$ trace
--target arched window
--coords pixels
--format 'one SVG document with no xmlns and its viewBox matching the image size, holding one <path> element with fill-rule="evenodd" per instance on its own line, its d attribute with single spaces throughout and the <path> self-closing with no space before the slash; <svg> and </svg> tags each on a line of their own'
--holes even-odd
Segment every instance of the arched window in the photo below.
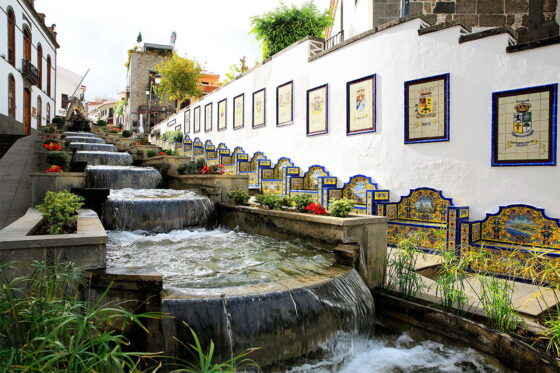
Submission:
<svg viewBox="0 0 560 373">
<path fill-rule="evenodd" d="M 15 118 L 16 100 L 15 77 L 11 74 L 9 74 L 8 81 L 8 115 L 13 118 Z"/>
<path fill-rule="evenodd" d="M 52 98 L 51 93 L 51 69 L 52 67 L 51 58 L 49 54 L 47 57 L 47 95 Z"/>
<path fill-rule="evenodd" d="M 46 124 L 50 123 L 51 121 L 51 117 L 50 119 L 51 114 L 51 110 L 50 103 L 47 102 L 46 107 Z"/>
<path fill-rule="evenodd" d="M 30 30 L 28 26 L 24 25 L 23 30 L 23 37 L 24 55 L 24 59 L 28 61 L 31 61 L 31 54 L 32 36 Z"/>
<path fill-rule="evenodd" d="M 15 66 L 15 55 L 16 51 L 15 38 L 15 15 L 12 9 L 8 8 L 7 14 L 8 18 L 8 28 L 7 32 L 8 38 L 8 62 Z"/>
<path fill-rule="evenodd" d="M 38 79 L 38 88 L 42 90 L 42 79 L 43 73 L 42 64 L 43 52 L 42 47 L 40 43 L 38 43 L 37 48 L 37 59 Z"/>
<path fill-rule="evenodd" d="M 42 100 L 40 96 L 37 96 L 37 129 L 39 129 L 42 125 Z"/>
</svg>

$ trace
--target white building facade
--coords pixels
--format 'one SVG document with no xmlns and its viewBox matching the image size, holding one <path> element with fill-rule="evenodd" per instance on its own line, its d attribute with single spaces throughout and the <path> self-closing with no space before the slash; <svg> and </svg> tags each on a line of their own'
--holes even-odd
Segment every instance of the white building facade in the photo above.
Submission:
<svg viewBox="0 0 560 373">
<path fill-rule="evenodd" d="M 0 0 L 0 134 L 16 134 L 27 135 L 50 122 L 55 113 L 56 72 L 58 44 L 53 26 L 49 27 L 45 26 L 45 15 L 36 12 L 33 0 Z"/>
<path fill-rule="evenodd" d="M 56 115 L 66 115 L 66 108 L 72 96 L 79 97 L 83 102 L 85 97 L 86 86 L 81 85 L 83 76 L 60 66 L 56 66 Z"/>
</svg>

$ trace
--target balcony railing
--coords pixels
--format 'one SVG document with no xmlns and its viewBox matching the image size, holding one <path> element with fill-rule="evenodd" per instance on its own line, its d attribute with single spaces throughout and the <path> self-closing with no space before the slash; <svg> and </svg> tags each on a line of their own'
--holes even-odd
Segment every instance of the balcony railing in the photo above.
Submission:
<svg viewBox="0 0 560 373">
<path fill-rule="evenodd" d="M 329 38 L 325 41 L 325 49 L 329 49 L 343 42 L 344 40 L 344 32 L 343 30 Z"/>
<path fill-rule="evenodd" d="M 164 113 L 168 112 L 172 112 L 175 110 L 171 107 L 163 106 L 150 105 L 150 113 L 162 112 Z M 138 108 L 138 112 L 141 113 L 147 113 L 148 111 L 148 105 L 139 105 Z"/>
<path fill-rule="evenodd" d="M 22 73 L 23 77 L 27 79 L 33 85 L 38 85 L 39 81 L 39 74 L 38 70 L 30 61 L 26 59 L 22 59 Z"/>
</svg>

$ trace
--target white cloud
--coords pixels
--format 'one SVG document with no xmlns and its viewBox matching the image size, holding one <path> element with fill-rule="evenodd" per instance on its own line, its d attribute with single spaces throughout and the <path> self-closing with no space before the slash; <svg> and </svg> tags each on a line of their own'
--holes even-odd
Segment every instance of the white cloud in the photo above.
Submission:
<svg viewBox="0 0 560 373">
<path fill-rule="evenodd" d="M 87 98 L 98 96 L 114 97 L 117 91 L 125 89 L 126 70 L 123 65 L 127 56 L 127 50 L 135 45 L 137 35 L 140 31 L 145 42 L 168 44 L 171 32 L 177 31 L 177 40 L 176 47 L 179 54 L 195 58 L 200 62 L 205 64 L 206 69 L 223 75 L 231 64 L 237 63 L 242 56 L 246 56 L 249 65 L 260 59 L 260 49 L 253 36 L 249 34 L 251 28 L 250 21 L 251 17 L 273 9 L 281 4 L 279 0 L 160 0 L 156 1 L 140 0 L 98 0 L 94 2 L 75 0 L 36 0 L 36 9 L 47 15 L 46 24 L 57 23 L 58 40 L 61 47 L 58 52 L 58 64 L 75 72 L 83 74 L 89 68 L 92 68 L 84 83 L 88 87 Z M 327 9 L 330 0 L 314 0 L 320 9 Z M 286 0 L 286 4 L 303 4 L 305 0 Z"/>
</svg>

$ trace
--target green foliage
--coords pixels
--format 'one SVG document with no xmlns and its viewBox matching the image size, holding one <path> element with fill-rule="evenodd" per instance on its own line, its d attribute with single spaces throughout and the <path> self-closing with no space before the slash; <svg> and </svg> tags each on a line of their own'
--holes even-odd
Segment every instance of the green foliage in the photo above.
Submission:
<svg viewBox="0 0 560 373">
<path fill-rule="evenodd" d="M 542 334 L 542 339 L 547 340 L 547 351 L 551 352 L 556 356 L 560 356 L 560 306 L 557 305 L 554 309 L 552 314 L 548 319 L 544 321 L 543 325 L 547 328 Z"/>
<path fill-rule="evenodd" d="M 160 317 L 156 314 L 133 315 L 120 307 L 109 307 L 102 305 L 105 293 L 96 304 L 85 302 L 80 299 L 80 286 L 85 285 L 84 277 L 70 264 L 51 266 L 37 262 L 32 264 L 30 276 L 8 280 L 7 274 L 13 269 L 6 264 L 0 265 L 0 372 L 27 372 L 31 373 L 48 372 L 137 372 L 140 360 L 146 360 L 155 355 L 135 352 L 125 352 L 130 341 L 114 329 L 124 330 L 127 325 L 135 324 L 147 331 L 141 322 L 141 318 Z"/>
<path fill-rule="evenodd" d="M 57 165 L 63 168 L 68 166 L 70 162 L 70 157 L 66 152 L 62 151 L 52 151 L 47 154 L 46 159 L 48 164 L 51 165 Z"/>
<path fill-rule="evenodd" d="M 283 4 L 274 10 L 251 18 L 252 28 L 251 32 L 261 44 L 263 60 L 277 53 L 301 39 L 307 36 L 322 37 L 326 28 L 332 24 L 332 20 L 328 14 L 328 10 L 320 11 L 312 1 L 308 1 L 299 8 L 293 5 L 289 7 Z"/>
<path fill-rule="evenodd" d="M 478 279 L 480 283 L 480 291 L 477 295 L 488 318 L 491 326 L 503 332 L 514 331 L 522 324 L 522 320 L 515 310 L 513 303 L 513 296 L 514 288 L 513 283 L 491 276 L 486 276 L 480 275 Z"/>
<path fill-rule="evenodd" d="M 195 161 L 191 161 L 187 163 L 182 164 L 177 168 L 177 172 L 181 175 L 186 175 L 199 174 L 201 170 L 205 165 L 205 160 L 203 159 L 198 159 Z"/>
<path fill-rule="evenodd" d="M 228 197 L 232 200 L 233 200 L 236 205 L 241 205 L 247 203 L 250 197 L 247 191 L 240 189 L 235 189 L 228 193 Z"/>
<path fill-rule="evenodd" d="M 349 216 L 350 212 L 354 211 L 354 207 L 357 202 L 355 200 L 351 200 L 346 198 L 341 198 L 331 202 L 329 208 L 329 212 L 331 216 L 344 218 Z"/>
<path fill-rule="evenodd" d="M 181 102 L 192 97 L 201 97 L 203 94 L 199 87 L 200 77 L 201 79 L 202 66 L 196 61 L 180 57 L 173 52 L 172 56 L 154 67 L 161 77 L 161 81 L 157 88 L 157 94 L 162 98 L 170 101 L 177 100 Z"/>
<path fill-rule="evenodd" d="M 99 119 L 96 124 L 98 125 L 96 126 L 106 126 L 107 122 L 105 120 Z"/>
<path fill-rule="evenodd" d="M 425 287 L 420 276 L 416 271 L 416 264 L 419 258 L 425 255 L 419 246 L 423 235 L 420 233 L 415 233 L 406 238 L 402 239 L 397 246 L 397 250 L 393 250 L 390 256 L 387 267 L 387 281 L 386 286 L 388 290 L 399 292 L 404 298 L 413 298 L 419 290 Z"/>
<path fill-rule="evenodd" d="M 77 210 L 83 206 L 83 198 L 67 191 L 56 192 L 48 191 L 42 203 L 36 206 L 48 224 L 50 234 L 58 234 L 69 233 L 73 230 L 73 225 L 77 220 Z"/>
<path fill-rule="evenodd" d="M 159 155 L 157 154 L 159 153 L 154 150 L 149 150 L 146 152 L 146 156 L 149 158 L 155 157 L 157 155 Z"/>
<path fill-rule="evenodd" d="M 57 116 L 56 116 L 52 118 L 52 123 L 55 124 L 61 124 L 65 123 L 65 122 L 64 118 Z"/>
<path fill-rule="evenodd" d="M 306 207 L 310 205 L 314 200 L 313 196 L 310 194 L 298 194 L 292 197 L 294 204 L 297 211 L 305 213 L 306 211 Z"/>
<path fill-rule="evenodd" d="M 42 128 L 43 132 L 46 133 L 53 133 L 54 131 L 51 127 L 47 126 L 43 127 Z"/>
<path fill-rule="evenodd" d="M 174 373 L 231 373 L 252 371 L 261 372 L 259 366 L 253 361 L 245 357 L 258 348 L 249 349 L 234 357 L 222 363 L 213 363 L 215 347 L 213 341 L 210 341 L 210 346 L 205 351 L 196 332 L 187 324 L 183 322 L 183 324 L 189 328 L 194 342 L 193 344 L 186 345 L 174 337 L 181 345 L 189 350 L 193 356 L 195 362 L 185 362 L 183 368 L 171 371 Z"/>
<path fill-rule="evenodd" d="M 222 82 L 222 84 L 225 84 L 229 82 L 234 80 L 239 77 L 244 73 L 249 70 L 248 66 L 246 64 L 246 60 L 245 56 L 241 59 L 239 64 L 233 64 L 229 66 L 229 72 L 225 74 L 225 78 Z"/>
<path fill-rule="evenodd" d="M 124 98 L 116 104 L 114 112 L 115 115 L 120 117 L 124 115 L 124 112 L 128 102 L 126 98 Z"/>
<path fill-rule="evenodd" d="M 182 142 L 183 138 L 183 134 L 182 131 L 169 131 L 164 133 L 162 137 L 165 142 L 170 144 L 174 144 L 177 142 Z"/>
<path fill-rule="evenodd" d="M 271 194 L 257 194 L 255 197 L 256 202 L 263 206 L 264 206 L 272 210 L 273 209 L 281 209 L 282 205 L 282 199 L 280 196 Z"/>
<path fill-rule="evenodd" d="M 162 151 L 169 156 L 175 156 L 176 154 L 176 152 L 174 150 L 166 149 Z"/>
<path fill-rule="evenodd" d="M 288 208 L 292 208 L 294 204 L 294 201 L 292 197 L 288 196 L 282 196 L 281 199 L 281 203 L 282 207 Z"/>
<path fill-rule="evenodd" d="M 131 132 L 127 130 L 123 130 L 121 134 L 122 136 L 122 137 L 126 138 L 130 138 L 132 135 L 132 133 Z"/>
</svg>

